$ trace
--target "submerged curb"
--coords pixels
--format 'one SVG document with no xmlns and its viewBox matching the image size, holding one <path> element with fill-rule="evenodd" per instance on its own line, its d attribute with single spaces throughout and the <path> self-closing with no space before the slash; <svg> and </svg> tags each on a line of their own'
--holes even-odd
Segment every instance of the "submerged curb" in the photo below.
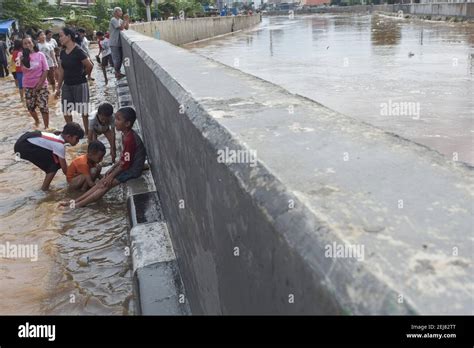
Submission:
<svg viewBox="0 0 474 348">
<path fill-rule="evenodd" d="M 126 192 L 127 208 L 130 230 L 129 230 L 133 271 L 134 290 L 136 297 L 137 313 L 144 315 L 190 315 L 190 309 L 186 298 L 183 284 L 167 226 L 163 216 L 160 202 L 151 173 L 148 169 L 140 178 L 129 180 L 126 184 Z M 118 99 L 117 109 L 126 106 L 132 106 L 131 98 L 126 77 L 116 83 L 116 91 Z M 141 136 L 141 132 L 137 121 L 134 128 Z"/>
</svg>

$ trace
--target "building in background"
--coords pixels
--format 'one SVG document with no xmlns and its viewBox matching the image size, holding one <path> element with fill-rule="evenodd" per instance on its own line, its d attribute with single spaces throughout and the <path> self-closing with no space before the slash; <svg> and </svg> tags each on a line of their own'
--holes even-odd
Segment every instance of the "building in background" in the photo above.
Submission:
<svg viewBox="0 0 474 348">
<path fill-rule="evenodd" d="M 314 6 L 329 5 L 331 1 L 332 0 L 302 0 L 301 3 L 301 5 L 306 6 Z"/>
</svg>

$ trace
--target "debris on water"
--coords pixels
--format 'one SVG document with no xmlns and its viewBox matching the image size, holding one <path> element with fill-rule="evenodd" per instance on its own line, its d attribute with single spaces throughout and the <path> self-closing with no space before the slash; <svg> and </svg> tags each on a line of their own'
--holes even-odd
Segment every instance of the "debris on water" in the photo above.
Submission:
<svg viewBox="0 0 474 348">
<path fill-rule="evenodd" d="M 89 265 L 90 260 L 89 256 L 81 256 L 78 261 L 78 263 L 81 267 L 85 267 Z"/>
</svg>

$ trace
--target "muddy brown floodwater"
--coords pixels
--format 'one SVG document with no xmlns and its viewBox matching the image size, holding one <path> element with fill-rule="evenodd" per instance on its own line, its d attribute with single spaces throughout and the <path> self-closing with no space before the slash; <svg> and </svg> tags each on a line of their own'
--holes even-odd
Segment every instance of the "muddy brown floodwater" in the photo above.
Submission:
<svg viewBox="0 0 474 348">
<path fill-rule="evenodd" d="M 26 131 L 33 129 L 33 121 L 21 103 L 12 78 L 5 78 L 0 81 L 0 247 L 26 245 L 37 246 L 38 254 L 37 262 L 30 259 L 6 257 L 0 259 L 0 315 L 9 314 L 75 314 L 122 315 L 133 314 L 133 304 L 131 266 L 127 248 L 128 242 L 126 208 L 123 193 L 120 187 L 113 190 L 98 203 L 85 208 L 65 212 L 57 209 L 57 202 L 72 196 L 67 193 L 65 176 L 59 171 L 52 183 L 51 192 L 45 193 L 39 190 L 45 174 L 29 162 L 15 161 L 13 146 L 17 138 Z M 109 86 L 104 85 L 103 77 L 96 64 L 93 75 L 96 80 L 91 83 L 91 98 L 94 106 L 105 100 L 115 105 L 114 77 L 109 73 Z M 65 121 L 59 111 L 59 104 L 50 91 L 50 126 L 61 130 Z M 85 143 L 67 149 L 68 164 L 77 155 L 85 153 L 87 147 Z M 79 116 L 74 116 L 74 120 L 82 124 Z M 105 161 L 111 161 L 107 154 Z"/>
<path fill-rule="evenodd" d="M 438 22 L 402 19 L 378 15 L 325 14 L 321 15 L 296 15 L 294 19 L 286 17 L 265 17 L 260 25 L 250 30 L 215 39 L 187 45 L 190 50 L 282 86 L 290 91 L 312 99 L 330 108 L 432 148 L 451 158 L 474 164 L 474 90 L 473 86 L 474 66 L 474 24 Z M 296 113 L 288 117 L 297 117 Z"/>
</svg>

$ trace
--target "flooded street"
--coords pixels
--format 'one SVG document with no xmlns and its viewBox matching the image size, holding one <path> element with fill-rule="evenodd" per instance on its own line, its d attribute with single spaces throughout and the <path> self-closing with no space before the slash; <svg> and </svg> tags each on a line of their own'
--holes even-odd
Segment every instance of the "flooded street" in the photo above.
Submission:
<svg viewBox="0 0 474 348">
<path fill-rule="evenodd" d="M 192 51 L 282 86 L 290 91 L 312 99 L 332 109 L 412 140 L 441 152 L 449 158 L 474 164 L 473 138 L 474 134 L 473 116 L 474 108 L 474 24 L 449 23 L 402 19 L 378 15 L 296 15 L 294 19 L 286 17 L 266 17 L 256 29 L 185 46 Z M 296 112 L 291 117 L 298 117 Z"/>
<path fill-rule="evenodd" d="M 15 161 L 13 146 L 18 137 L 25 132 L 33 129 L 33 121 L 20 101 L 13 79 L 9 77 L 0 81 L 0 120 L 2 124 L 0 149 L 0 244 L 30 245 L 37 246 L 37 261 L 24 258 L 0 258 L 0 314 L 61 314 L 122 315 L 133 314 L 131 266 L 126 248 L 128 244 L 126 209 L 122 189 L 118 187 L 105 196 L 101 201 L 88 207 L 67 212 L 59 210 L 57 206 L 59 201 L 76 197 L 66 192 L 66 179 L 60 170 L 53 181 L 50 192 L 45 193 L 39 190 L 45 173 L 27 161 Z M 109 86 L 104 86 L 102 73 L 95 64 L 93 75 L 96 79 L 90 87 L 91 101 L 96 107 L 105 100 L 115 105 L 114 78 L 110 79 Z M 50 88 L 50 127 L 61 130 L 64 124 L 63 116 L 59 111 L 59 102 L 54 98 Z M 87 141 L 83 140 L 79 145 L 67 148 L 67 162 L 87 151 Z M 83 125 L 80 117 L 75 115 L 73 120 Z M 103 161 L 110 162 L 108 153 Z"/>
</svg>

